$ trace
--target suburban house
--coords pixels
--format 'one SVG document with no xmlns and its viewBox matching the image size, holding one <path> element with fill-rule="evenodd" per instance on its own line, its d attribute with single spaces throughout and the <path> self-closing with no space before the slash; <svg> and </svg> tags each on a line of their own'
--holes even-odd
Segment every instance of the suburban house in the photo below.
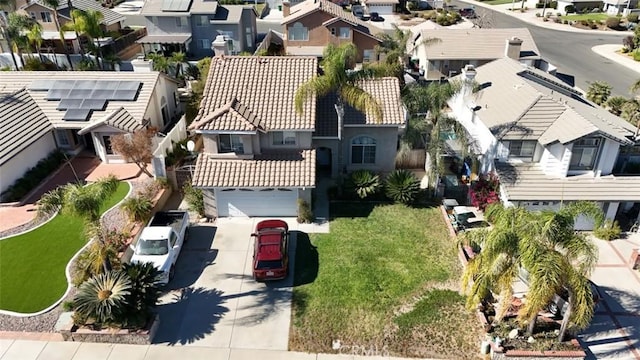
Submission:
<svg viewBox="0 0 640 360">
<path fill-rule="evenodd" d="M 363 2 L 369 14 L 375 12 L 381 15 L 389 15 L 394 14 L 395 10 L 395 6 L 399 5 L 399 0 L 364 0 Z"/>
<path fill-rule="evenodd" d="M 180 51 L 185 52 L 189 58 L 197 59 L 213 55 L 212 43 L 218 35 L 223 35 L 228 43 L 231 54 L 237 54 L 244 52 L 253 52 L 256 48 L 256 22 L 257 14 L 255 8 L 250 5 L 221 5 L 217 1 L 207 0 L 161 0 L 157 1 L 146 1 L 141 11 L 141 15 L 145 18 L 148 35 L 138 40 L 146 53 L 159 51 L 168 56 L 172 53 Z"/>
<path fill-rule="evenodd" d="M 28 90 L 24 89 L 7 93 L 0 93 L 0 194 L 6 190 L 27 171 L 57 148 L 53 133 L 53 128 L 49 120 L 30 95 Z"/>
<path fill-rule="evenodd" d="M 385 78 L 362 84 L 382 103 L 384 120 L 377 124 L 371 117 L 347 108 L 339 117 L 332 98 L 312 99 L 305 103 L 302 115 L 295 111 L 294 98 L 298 87 L 318 74 L 318 58 L 297 56 L 261 57 L 215 56 L 212 61 L 199 112 L 189 129 L 203 135 L 204 149 L 198 157 L 192 181 L 193 186 L 204 190 L 206 212 L 207 217 L 249 216 L 297 216 L 298 198 L 311 204 L 311 189 L 316 187 L 316 167 L 323 168 L 337 176 L 339 170 L 349 171 L 364 168 L 383 172 L 393 170 L 399 134 L 405 123 L 405 112 L 401 105 L 398 82 L 395 78 Z"/>
<path fill-rule="evenodd" d="M 148 126 L 157 128 L 161 131 L 180 118 L 182 111 L 177 95 L 177 81 L 157 72 L 43 72 L 12 71 L 4 73 L 0 78 L 0 94 L 23 94 L 34 103 L 33 110 L 38 109 L 51 124 L 57 147 L 70 153 L 78 153 L 84 149 L 95 154 L 105 163 L 120 163 L 124 161 L 120 156 L 113 153 L 110 144 L 110 136 L 117 134 L 131 132 Z M 35 122 L 32 112 L 11 112 L 13 122 L 23 124 Z M 7 141 L 1 146 L 10 146 Z M 20 156 L 32 156 L 25 154 Z"/>
<path fill-rule="evenodd" d="M 585 9 L 590 11 L 594 9 L 603 9 L 603 0 L 557 0 L 557 11 L 567 14 L 567 6 L 573 6 L 574 11 L 579 12 Z"/>
<path fill-rule="evenodd" d="M 508 28 L 504 29 L 490 28 L 444 29 L 424 29 L 415 34 L 412 42 L 409 46 L 409 51 L 414 69 L 427 80 L 438 80 L 451 77 L 460 73 L 461 69 L 466 65 L 480 66 L 489 62 L 506 56 L 517 60 L 531 66 L 537 66 L 536 62 L 541 59 L 540 53 L 528 28 Z"/>
<path fill-rule="evenodd" d="M 607 13 L 608 15 L 615 16 L 622 13 L 626 9 L 636 9 L 638 4 L 638 0 L 603 0 L 603 11 Z"/>
<path fill-rule="evenodd" d="M 51 48 L 56 53 L 66 53 L 60 37 L 60 33 L 53 18 L 55 10 L 40 0 L 17 0 L 17 7 L 20 11 L 29 15 L 42 26 L 43 49 Z M 103 16 L 101 23 L 102 30 L 106 32 L 117 31 L 121 30 L 125 17 L 118 13 L 102 6 L 96 0 L 73 0 L 71 3 L 74 9 L 85 11 L 93 10 L 101 12 Z M 71 8 L 69 4 L 66 0 L 59 1 L 58 14 L 58 21 L 61 27 L 68 23 L 72 22 L 71 15 Z M 78 39 L 74 31 L 65 31 L 63 33 L 67 48 L 73 53 L 80 53 L 80 39 Z"/>
<path fill-rule="evenodd" d="M 284 18 L 281 23 L 284 27 L 285 41 L 285 52 L 290 55 L 322 57 L 324 48 L 329 44 L 337 45 L 347 42 L 353 43 L 358 49 L 357 62 L 363 62 L 374 61 L 376 55 L 374 49 L 381 41 L 376 35 L 382 30 L 357 18 L 351 13 L 346 11 L 339 5 L 326 0 L 308 0 L 293 6 L 287 0 L 283 1 L 283 14 Z"/>
<path fill-rule="evenodd" d="M 456 79 L 463 81 L 462 91 L 449 102 L 452 114 L 467 130 L 473 141 L 472 151 L 476 154 L 477 164 L 471 165 L 478 174 L 496 173 L 500 179 L 501 198 L 504 203 L 518 205 L 533 209 L 556 209 L 566 202 L 585 200 L 600 203 L 607 219 L 630 218 L 635 219 L 640 205 L 640 174 L 633 170 L 640 161 L 636 127 L 583 98 L 581 93 L 548 74 L 509 58 L 503 58 L 476 68 L 469 64 Z M 594 225 L 587 221 L 578 221 L 577 229 L 590 230 Z M 480 90 L 473 93 L 473 82 L 480 85 Z"/>
</svg>

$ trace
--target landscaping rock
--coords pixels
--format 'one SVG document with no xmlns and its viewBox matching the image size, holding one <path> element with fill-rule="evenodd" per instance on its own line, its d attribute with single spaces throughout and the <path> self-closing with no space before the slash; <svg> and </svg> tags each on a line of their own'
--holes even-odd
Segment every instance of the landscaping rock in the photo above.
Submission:
<svg viewBox="0 0 640 360">
<path fill-rule="evenodd" d="M 510 339 L 514 339 L 518 336 L 519 332 L 519 330 L 518 329 L 514 329 L 509 332 L 508 336 Z"/>
</svg>

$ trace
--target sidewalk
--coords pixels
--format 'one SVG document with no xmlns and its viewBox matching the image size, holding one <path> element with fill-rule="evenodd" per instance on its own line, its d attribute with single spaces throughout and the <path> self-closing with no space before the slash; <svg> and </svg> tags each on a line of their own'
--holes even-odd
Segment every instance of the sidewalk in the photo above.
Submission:
<svg viewBox="0 0 640 360">
<path fill-rule="evenodd" d="M 332 359 L 351 360 L 377 359 L 394 360 L 401 360 L 406 359 L 386 356 L 358 356 L 354 355 L 322 354 L 282 351 L 266 350 L 237 349 L 183 346 L 111 344 L 68 342 L 52 342 L 25 340 L 0 340 L 0 360 L 47 360 L 51 359 L 62 360 L 161 360 L 183 359 L 196 360 L 202 359 L 231 360 L 252 360 L 256 359 L 269 360 L 328 360 Z"/>
</svg>

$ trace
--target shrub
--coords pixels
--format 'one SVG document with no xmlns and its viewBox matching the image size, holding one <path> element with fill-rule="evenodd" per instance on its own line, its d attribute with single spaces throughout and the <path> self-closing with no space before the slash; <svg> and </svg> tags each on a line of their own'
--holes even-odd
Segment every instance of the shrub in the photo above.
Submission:
<svg viewBox="0 0 640 360">
<path fill-rule="evenodd" d="M 69 312 L 74 310 L 75 306 L 74 302 L 72 301 L 65 301 L 62 303 L 62 307 L 64 311 Z"/>
<path fill-rule="evenodd" d="M 386 196 L 395 202 L 406 204 L 412 203 L 415 199 L 420 189 L 420 185 L 419 181 L 412 172 L 403 169 L 401 170 L 395 170 L 387 176 L 385 183 Z"/>
<path fill-rule="evenodd" d="M 554 9 L 557 9 L 558 4 L 557 1 L 551 1 L 550 3 L 549 1 L 548 8 Z"/>
<path fill-rule="evenodd" d="M 314 217 L 313 212 L 309 203 L 302 199 L 298 199 L 297 203 L 298 207 L 298 214 L 297 219 L 298 223 L 312 223 L 314 219 Z"/>
<path fill-rule="evenodd" d="M 120 206 L 121 209 L 125 211 L 131 221 L 138 222 L 144 222 L 150 217 L 153 206 L 152 201 L 148 197 L 144 196 L 134 196 L 128 198 L 124 200 Z"/>
<path fill-rule="evenodd" d="M 634 49 L 635 45 L 634 44 L 634 37 L 630 35 L 623 38 L 623 44 L 624 48 L 623 49 L 631 50 Z"/>
<path fill-rule="evenodd" d="M 65 154 L 59 151 L 54 151 L 45 158 L 41 160 L 32 168 L 26 171 L 24 175 L 13 183 L 2 195 L 2 201 L 12 202 L 20 200 L 36 187 L 48 176 L 60 167 L 65 161 Z"/>
<path fill-rule="evenodd" d="M 598 24 L 594 22 L 592 24 L 591 22 L 590 28 L 592 29 L 596 29 L 598 28 Z"/>
<path fill-rule="evenodd" d="M 611 241 L 611 240 L 619 238 L 621 233 L 621 229 L 617 221 L 606 220 L 602 226 L 594 230 L 594 235 L 598 238 L 604 240 Z"/>
<path fill-rule="evenodd" d="M 380 177 L 372 171 L 368 170 L 357 170 L 352 172 L 349 178 L 349 187 L 360 199 L 364 199 L 374 194 L 379 190 L 380 186 Z"/>
<path fill-rule="evenodd" d="M 190 210 L 195 212 L 199 214 L 200 216 L 204 217 L 205 215 L 204 201 L 203 190 L 199 189 L 193 187 L 190 182 L 186 182 L 183 187 L 183 192 L 187 203 Z"/>
<path fill-rule="evenodd" d="M 636 61 L 640 61 L 640 52 L 636 50 L 636 51 L 633 52 L 633 59 Z"/>
<path fill-rule="evenodd" d="M 541 17 L 542 16 L 540 12 L 539 12 L 534 15 L 537 17 Z"/>
<path fill-rule="evenodd" d="M 160 296 L 161 291 L 157 281 L 160 277 L 161 273 L 152 263 L 138 263 L 136 264 L 125 264 L 122 270 L 128 277 L 131 282 L 131 289 L 129 295 L 125 296 L 126 305 L 123 310 L 122 325 L 128 327 L 140 328 L 145 326 L 152 314 L 153 309 L 156 305 Z"/>
<path fill-rule="evenodd" d="M 543 8 L 545 5 L 544 3 L 540 2 L 539 2 L 535 4 L 535 7 L 539 9 Z"/>
<path fill-rule="evenodd" d="M 107 257 L 113 269 L 120 269 L 120 261 L 118 257 L 119 250 L 121 250 L 129 236 L 128 234 L 111 230 L 107 232 L 105 245 L 98 241 L 94 241 L 85 249 L 77 257 L 73 264 L 72 271 L 72 282 L 76 287 L 92 277 L 102 274 L 104 270 L 103 268 L 104 258 Z"/>
<path fill-rule="evenodd" d="M 132 283 L 125 273 L 118 271 L 111 271 L 111 272 L 95 276 L 83 283 L 79 288 L 77 293 L 74 298 L 74 302 L 76 306 L 74 317 L 74 322 L 78 325 L 84 325 L 88 322 L 92 322 L 98 327 L 114 325 L 119 324 L 123 314 L 125 313 L 126 297 L 130 294 Z"/>
<path fill-rule="evenodd" d="M 564 9 L 565 13 L 569 14 L 571 13 L 575 13 L 576 11 L 575 6 L 573 5 L 566 5 Z"/>
<path fill-rule="evenodd" d="M 495 174 L 490 174 L 489 176 L 483 175 L 480 176 L 477 182 L 473 183 L 470 190 L 471 200 L 472 205 L 483 211 L 490 204 L 499 202 L 499 180 Z"/>
<path fill-rule="evenodd" d="M 612 29 L 616 29 L 619 27 L 620 23 L 620 19 L 617 17 L 608 17 L 605 22 L 605 24 L 608 28 Z"/>
<path fill-rule="evenodd" d="M 639 15 L 635 13 L 630 13 L 626 18 L 628 22 L 630 22 L 637 23 L 638 21 Z"/>
</svg>

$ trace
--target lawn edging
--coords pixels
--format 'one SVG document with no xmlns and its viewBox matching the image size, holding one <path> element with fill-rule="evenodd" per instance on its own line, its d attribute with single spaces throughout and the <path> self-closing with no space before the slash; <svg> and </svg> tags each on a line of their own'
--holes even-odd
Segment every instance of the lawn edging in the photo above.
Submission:
<svg viewBox="0 0 640 360">
<path fill-rule="evenodd" d="M 67 279 L 67 288 L 61 298 L 48 307 L 40 311 L 33 313 L 22 313 L 0 309 L 0 314 L 18 317 L 30 317 L 44 314 L 50 311 L 59 305 L 69 294 L 73 287 L 72 283 L 71 266 L 82 251 L 88 247 L 94 240 L 89 240 L 83 247 L 78 250 L 74 256 L 70 259 L 65 268 L 65 275 Z M 126 182 L 129 186 L 129 190 L 125 197 L 113 206 L 105 211 L 100 217 L 101 220 L 105 214 L 117 207 L 132 194 L 133 188 L 131 182 L 127 180 Z M 31 231 L 47 223 L 56 217 L 58 214 L 56 211 L 56 214 L 42 224 L 22 233 L 11 235 L 9 238 Z"/>
</svg>

